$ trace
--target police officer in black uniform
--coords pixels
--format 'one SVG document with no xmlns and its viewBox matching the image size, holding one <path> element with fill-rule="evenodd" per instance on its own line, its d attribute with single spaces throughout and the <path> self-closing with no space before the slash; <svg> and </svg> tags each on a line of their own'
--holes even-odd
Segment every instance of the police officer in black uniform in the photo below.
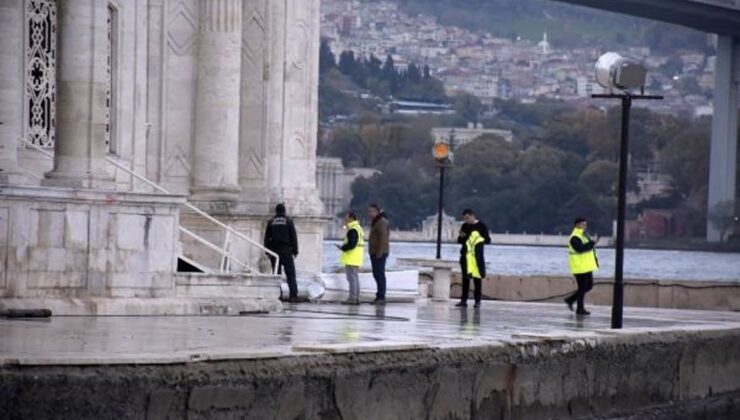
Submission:
<svg viewBox="0 0 740 420">
<path fill-rule="evenodd" d="M 294 259 L 298 254 L 298 242 L 295 227 L 292 219 L 286 216 L 285 206 L 281 203 L 276 205 L 275 210 L 276 215 L 268 221 L 264 238 L 264 246 L 279 255 L 280 266 L 277 273 L 281 273 L 281 268 L 285 272 L 290 292 L 289 302 L 298 302 L 298 297 Z M 268 255 L 274 271 L 276 261 L 274 257 Z"/>
</svg>

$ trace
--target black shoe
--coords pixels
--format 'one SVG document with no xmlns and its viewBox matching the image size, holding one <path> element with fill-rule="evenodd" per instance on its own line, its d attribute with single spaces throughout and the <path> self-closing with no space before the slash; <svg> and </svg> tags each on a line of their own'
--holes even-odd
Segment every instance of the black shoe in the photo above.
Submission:
<svg viewBox="0 0 740 420">
<path fill-rule="evenodd" d="M 376 298 L 372 303 L 372 304 L 377 305 L 384 305 L 386 304 L 386 300 L 382 298 Z"/>
<path fill-rule="evenodd" d="M 568 307 L 569 310 L 572 311 L 573 311 L 573 301 L 571 301 L 567 298 L 565 298 L 564 301 Z"/>
<path fill-rule="evenodd" d="M 580 309 L 576 311 L 576 315 L 590 315 L 590 312 L 585 310 L 586 309 Z"/>
<path fill-rule="evenodd" d="M 462 301 L 460 302 L 456 304 L 455 303 L 455 307 L 466 307 L 468 306 L 466 302 Z"/>
<path fill-rule="evenodd" d="M 481 304 L 481 302 L 480 301 L 476 301 L 474 305 L 474 308 L 480 308 Z"/>
<path fill-rule="evenodd" d="M 291 303 L 299 303 L 300 301 L 298 297 L 292 297 L 290 298 L 289 298 L 288 302 Z"/>
</svg>

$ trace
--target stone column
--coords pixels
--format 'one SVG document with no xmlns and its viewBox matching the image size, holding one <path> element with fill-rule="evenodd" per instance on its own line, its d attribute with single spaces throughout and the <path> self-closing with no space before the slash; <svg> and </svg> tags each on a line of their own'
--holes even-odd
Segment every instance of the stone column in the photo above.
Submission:
<svg viewBox="0 0 740 420">
<path fill-rule="evenodd" d="M 23 34 L 24 26 L 24 0 L 7 0 L 0 3 L 0 184 L 8 184 L 15 183 L 20 180 L 17 163 L 17 138 L 23 136 L 23 97 L 24 79 L 23 75 L 24 63 L 24 38 Z"/>
<path fill-rule="evenodd" d="M 241 68 L 242 0 L 199 0 L 200 20 L 198 38 L 198 52 L 195 127 L 192 185 L 191 192 L 196 200 L 234 200 L 238 199 L 239 129 Z"/>
<path fill-rule="evenodd" d="M 280 34 L 272 42 L 271 74 L 273 86 L 271 90 L 271 117 L 273 124 L 272 141 L 277 143 L 271 153 L 272 165 L 269 183 L 274 199 L 291 203 L 293 212 L 304 215 L 323 216 L 323 208 L 316 185 L 316 141 L 318 118 L 318 88 L 319 14 L 320 2 L 316 0 L 308 0 L 300 2 L 274 1 L 274 30 Z"/>
<path fill-rule="evenodd" d="M 735 183 L 737 170 L 736 159 L 737 154 L 738 116 L 738 91 L 740 84 L 740 39 L 736 37 L 720 35 L 718 39 L 717 57 L 715 73 L 714 110 L 712 129 L 708 199 L 708 211 L 712 211 L 716 205 L 725 202 L 735 203 L 736 187 Z M 711 221 L 707 221 L 707 240 L 714 242 L 724 240 L 720 236 L 720 232 Z"/>
<path fill-rule="evenodd" d="M 106 93 L 108 85 L 107 64 L 108 9 L 106 3 L 95 0 L 58 0 L 58 29 L 56 123 L 56 133 L 54 169 L 45 175 L 44 185 L 86 188 L 112 188 L 112 181 L 105 171 Z"/>
</svg>

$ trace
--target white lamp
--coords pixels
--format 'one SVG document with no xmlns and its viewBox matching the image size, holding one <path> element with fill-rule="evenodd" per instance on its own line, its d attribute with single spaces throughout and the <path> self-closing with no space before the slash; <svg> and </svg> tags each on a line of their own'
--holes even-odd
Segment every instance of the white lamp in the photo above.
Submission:
<svg viewBox="0 0 740 420">
<path fill-rule="evenodd" d="M 646 81 L 647 69 L 641 64 L 623 57 L 617 53 L 613 52 L 607 52 L 598 59 L 595 66 L 596 76 L 597 83 L 611 92 L 616 88 L 623 91 L 627 91 L 631 89 L 640 89 L 644 87 Z"/>
</svg>

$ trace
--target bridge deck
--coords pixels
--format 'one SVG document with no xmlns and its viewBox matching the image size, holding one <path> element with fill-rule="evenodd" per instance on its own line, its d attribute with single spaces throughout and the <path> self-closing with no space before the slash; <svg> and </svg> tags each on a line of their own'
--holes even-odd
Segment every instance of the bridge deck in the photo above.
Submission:
<svg viewBox="0 0 740 420">
<path fill-rule="evenodd" d="M 740 0 L 622 0 L 618 1 L 610 0 L 553 0 L 555 1 L 595 8 L 660 21 L 682 25 L 706 32 L 727 35 L 740 35 Z"/>
</svg>

